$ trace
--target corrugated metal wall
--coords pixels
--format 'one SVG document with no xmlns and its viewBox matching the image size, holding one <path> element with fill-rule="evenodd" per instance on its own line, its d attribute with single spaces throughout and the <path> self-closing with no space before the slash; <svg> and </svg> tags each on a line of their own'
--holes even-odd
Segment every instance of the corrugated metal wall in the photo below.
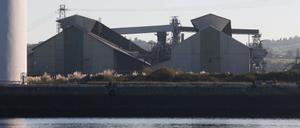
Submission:
<svg viewBox="0 0 300 128">
<path fill-rule="evenodd" d="M 77 29 L 74 27 L 73 27 L 65 31 L 64 32 L 64 73 L 66 74 L 70 74 L 75 72 L 76 71 L 83 71 L 83 49 L 84 33 L 78 29 Z"/>
<path fill-rule="evenodd" d="M 115 50 L 114 53 L 114 67 L 115 67 L 114 69 L 119 73 L 131 73 L 129 72 L 137 71 L 141 70 L 146 67 L 145 63 L 142 62 L 137 60 L 136 59 L 126 55 L 125 54 Z"/>
<path fill-rule="evenodd" d="M 99 41 L 87 34 L 85 34 L 84 45 L 84 56 L 83 61 L 84 59 L 83 66 L 83 72 L 86 73 L 99 73 L 109 69 L 114 69 L 114 50 L 110 47 Z"/>
<path fill-rule="evenodd" d="M 200 36 L 201 42 L 200 50 L 201 66 L 203 71 L 212 72 L 220 72 L 221 70 L 221 64 L 220 45 L 220 32 L 211 27 L 209 27 L 201 31 L 201 38 Z"/>
</svg>

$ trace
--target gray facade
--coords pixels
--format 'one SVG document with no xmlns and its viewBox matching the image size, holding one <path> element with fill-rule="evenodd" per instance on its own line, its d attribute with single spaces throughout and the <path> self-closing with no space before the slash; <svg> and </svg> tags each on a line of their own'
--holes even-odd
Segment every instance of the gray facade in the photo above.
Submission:
<svg viewBox="0 0 300 128">
<path fill-rule="evenodd" d="M 91 19 L 76 15 L 57 21 L 62 24 L 63 31 L 46 41 L 35 47 L 28 57 L 29 75 L 40 75 L 46 72 L 52 74 L 69 74 L 78 71 L 85 73 L 98 73 L 109 69 L 117 71 L 119 73 L 126 73 L 142 69 L 151 65 L 145 61 L 149 57 L 150 53 L 109 28 L 103 24 Z M 214 73 L 223 73 L 227 72 L 236 73 L 246 73 L 250 71 L 250 51 L 249 47 L 232 38 L 232 34 L 231 21 L 227 19 L 211 14 L 195 19 L 191 21 L 194 26 L 195 34 L 170 48 L 171 52 L 170 59 L 152 66 L 153 68 L 165 67 L 169 67 L 188 72 L 199 72 L 204 71 Z"/>
<path fill-rule="evenodd" d="M 85 34 L 84 39 L 86 43 L 84 43 L 84 49 L 83 68 L 84 72 L 91 73 L 98 73 L 105 70 L 110 69 L 114 69 L 114 50 L 108 46 L 103 43 L 99 43 L 99 41 L 91 36 L 87 34 Z"/>
<path fill-rule="evenodd" d="M 200 56 L 200 46 L 201 42 L 200 37 L 200 33 L 198 33 L 194 35 L 187 39 L 183 42 L 173 47 L 171 56 L 171 60 L 164 62 L 154 66 L 155 67 L 170 67 L 185 71 L 189 71 L 198 72 L 202 71 L 200 64 L 201 63 Z"/>
<path fill-rule="evenodd" d="M 181 44 L 175 46 L 172 50 L 171 60 L 167 61 L 154 66 L 157 68 L 162 67 L 171 67 L 180 70 L 190 72 L 199 72 L 204 71 L 214 73 L 223 73 L 227 72 L 236 73 L 245 73 L 250 72 L 250 52 L 249 47 L 236 40 L 231 37 L 231 24 L 230 20 L 220 18 L 211 14 L 206 16 L 198 18 L 192 21 L 198 32 L 182 42 Z"/>
<path fill-rule="evenodd" d="M 220 50 L 222 62 L 221 67 L 221 72 L 244 73 L 246 73 L 250 72 L 250 51 L 249 47 L 236 40 L 229 36 L 223 33 L 220 33 L 220 41 L 221 39 L 220 46 Z"/>
<path fill-rule="evenodd" d="M 61 33 L 57 35 L 42 43 L 33 49 L 34 52 L 30 53 L 28 57 L 28 74 L 42 74 L 46 72 L 48 73 L 55 74 L 59 72 L 64 71 L 64 62 L 63 38 L 63 33 Z"/>
<path fill-rule="evenodd" d="M 132 51 L 128 51 L 128 49 L 123 49 L 123 48 L 105 38 L 104 37 L 110 35 L 97 35 L 97 33 L 87 32 L 89 29 L 92 30 L 93 28 L 89 28 L 90 25 L 84 25 L 92 23 L 91 19 L 77 16 L 73 16 L 72 20 L 67 19 L 68 23 L 68 27 L 64 27 L 63 31 L 50 39 L 40 44 L 34 48 L 32 53 L 29 54 L 29 59 L 28 66 L 30 75 L 41 75 L 46 72 L 52 74 L 70 74 L 76 71 L 92 74 L 102 72 L 106 70 L 114 70 L 120 73 L 126 73 L 131 72 L 137 70 L 141 70 L 145 67 L 150 65 L 141 59 L 134 55 L 130 54 L 132 52 L 139 52 L 134 50 L 138 49 L 137 48 Z M 105 26 L 100 23 L 95 22 L 94 26 Z M 78 25 L 75 21 L 79 21 Z M 123 37 L 125 41 L 129 41 Z M 126 45 L 122 46 L 126 48 Z"/>
</svg>

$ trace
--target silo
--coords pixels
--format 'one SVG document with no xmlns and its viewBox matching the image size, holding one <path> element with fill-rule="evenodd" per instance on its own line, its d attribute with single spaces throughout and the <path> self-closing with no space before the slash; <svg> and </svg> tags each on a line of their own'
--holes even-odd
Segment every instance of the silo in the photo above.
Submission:
<svg viewBox="0 0 300 128">
<path fill-rule="evenodd" d="M 10 84 L 11 83 L 16 83 L 21 81 L 21 75 L 27 72 L 27 0 L 0 0 L 0 84 L 6 83 Z"/>
</svg>

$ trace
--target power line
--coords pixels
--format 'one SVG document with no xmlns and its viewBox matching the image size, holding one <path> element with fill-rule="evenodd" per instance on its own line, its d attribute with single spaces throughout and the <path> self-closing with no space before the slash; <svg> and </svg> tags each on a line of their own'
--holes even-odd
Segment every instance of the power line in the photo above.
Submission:
<svg viewBox="0 0 300 128">
<path fill-rule="evenodd" d="M 190 11 L 199 11 L 199 9 L 185 8 L 156 8 L 140 9 L 83 9 L 75 8 L 71 8 L 70 11 L 74 11 L 91 12 L 170 12 L 168 11 L 176 12 L 174 11 L 178 12 L 181 11 L 179 12 Z"/>
<path fill-rule="evenodd" d="M 42 25 L 46 22 L 54 19 L 56 15 L 56 14 L 57 13 L 54 12 L 50 13 L 47 15 L 36 20 L 35 20 L 29 24 L 28 30 L 29 32 L 37 28 L 41 25 Z"/>
</svg>

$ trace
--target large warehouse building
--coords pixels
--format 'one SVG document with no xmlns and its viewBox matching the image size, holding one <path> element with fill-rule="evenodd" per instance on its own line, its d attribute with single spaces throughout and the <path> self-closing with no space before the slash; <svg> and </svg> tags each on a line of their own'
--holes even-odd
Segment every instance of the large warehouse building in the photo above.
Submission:
<svg viewBox="0 0 300 128">
<path fill-rule="evenodd" d="M 32 49 L 32 51 L 28 57 L 28 73 L 31 75 L 40 75 L 46 72 L 52 74 L 69 74 L 78 71 L 85 73 L 98 73 L 108 69 L 116 71 L 120 73 L 125 73 L 136 70 L 140 70 L 150 65 L 141 58 L 149 53 L 120 35 L 111 30 L 103 24 L 91 19 L 76 15 L 60 20 L 63 31 Z"/>
<path fill-rule="evenodd" d="M 232 38 L 232 34 L 231 21 L 227 19 L 211 14 L 192 20 L 196 33 L 173 48 L 171 58 L 170 60 L 157 65 L 157 67 L 165 66 L 174 68 L 189 72 L 199 72 L 203 71 L 217 73 L 231 72 L 234 73 L 245 73 L 250 72 L 250 51 L 249 47 L 238 41 Z"/>
<path fill-rule="evenodd" d="M 189 72 L 201 72 L 203 71 L 215 73 L 223 73 L 227 72 L 236 73 L 245 73 L 249 72 L 254 64 L 252 63 L 253 55 L 251 48 L 233 38 L 232 34 L 259 34 L 259 30 L 241 29 L 232 29 L 230 20 L 213 14 L 209 14 L 192 20 L 193 27 L 187 27 L 179 26 L 176 18 L 170 25 L 121 28 L 110 29 L 98 21 L 77 15 L 72 16 L 58 21 L 61 25 L 63 31 L 46 41 L 33 48 L 28 57 L 28 69 L 30 75 L 40 75 L 46 72 L 52 74 L 69 74 L 78 71 L 85 73 L 98 73 L 110 69 L 120 73 L 127 73 L 145 68 L 151 66 L 154 68 L 167 67 Z M 137 34 L 139 33 L 157 33 L 158 39 L 158 43 L 154 46 L 150 52 L 145 50 L 121 35 L 122 34 Z M 190 38 L 179 40 L 180 32 L 188 31 L 194 33 Z M 166 40 L 167 32 L 173 32 L 173 40 L 175 43 L 168 43 Z"/>
</svg>

